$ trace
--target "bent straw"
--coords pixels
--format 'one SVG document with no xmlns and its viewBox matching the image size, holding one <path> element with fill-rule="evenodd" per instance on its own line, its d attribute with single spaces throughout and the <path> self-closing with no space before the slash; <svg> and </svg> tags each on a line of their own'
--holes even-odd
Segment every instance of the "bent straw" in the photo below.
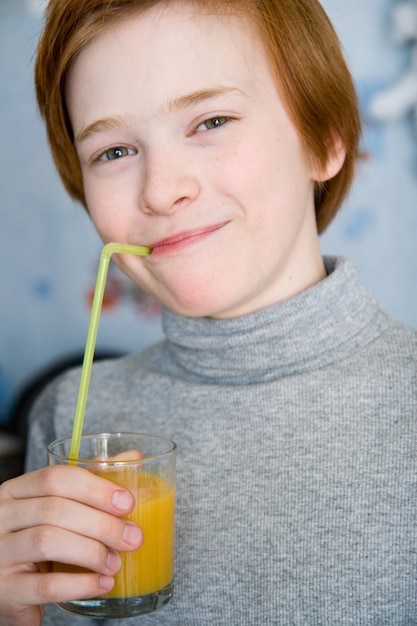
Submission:
<svg viewBox="0 0 417 626">
<path fill-rule="evenodd" d="M 114 243 L 109 243 L 104 246 L 101 253 L 88 329 L 79 389 L 69 455 L 69 459 L 77 459 L 78 457 L 89 385 L 94 354 L 99 321 L 110 260 L 112 254 L 126 253 L 141 256 L 147 256 L 151 254 L 152 250 L 146 247 Z"/>
</svg>

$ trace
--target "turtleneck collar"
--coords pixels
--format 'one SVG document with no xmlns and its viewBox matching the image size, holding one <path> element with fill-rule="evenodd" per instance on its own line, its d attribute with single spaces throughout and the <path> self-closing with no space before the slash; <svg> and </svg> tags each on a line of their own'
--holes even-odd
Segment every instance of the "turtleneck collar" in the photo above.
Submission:
<svg viewBox="0 0 417 626">
<path fill-rule="evenodd" d="M 163 310 L 163 325 L 167 339 L 166 348 L 168 352 L 166 366 L 170 373 L 186 379 L 215 384 L 247 384 L 265 382 L 308 369 L 325 365 L 349 355 L 362 344 L 364 330 L 368 341 L 380 334 L 384 317 L 377 324 L 378 306 L 368 291 L 359 284 L 356 270 L 348 260 L 342 258 L 324 257 L 327 275 L 323 281 L 298 295 L 278 304 L 242 317 L 226 320 L 184 317 L 167 310 Z M 374 331 L 368 332 L 371 324 Z"/>
</svg>

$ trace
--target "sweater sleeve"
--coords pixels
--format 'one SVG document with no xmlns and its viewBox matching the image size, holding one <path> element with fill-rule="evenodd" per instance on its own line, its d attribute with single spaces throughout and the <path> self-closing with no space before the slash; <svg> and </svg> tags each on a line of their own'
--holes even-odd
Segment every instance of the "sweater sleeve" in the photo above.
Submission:
<svg viewBox="0 0 417 626">
<path fill-rule="evenodd" d="M 29 415 L 27 445 L 25 464 L 25 471 L 30 471 L 38 469 L 47 465 L 47 447 L 56 437 L 54 425 L 54 413 L 57 403 L 57 392 L 59 384 L 59 379 L 51 383 L 41 394 L 35 402 Z"/>
</svg>

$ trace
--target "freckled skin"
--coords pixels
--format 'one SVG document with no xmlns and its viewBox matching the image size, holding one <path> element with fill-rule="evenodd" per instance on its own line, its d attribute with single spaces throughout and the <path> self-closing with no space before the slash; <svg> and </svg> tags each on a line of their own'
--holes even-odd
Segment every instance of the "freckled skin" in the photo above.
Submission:
<svg viewBox="0 0 417 626">
<path fill-rule="evenodd" d="M 185 315 L 225 318 L 242 315 L 285 299 L 322 279 L 324 270 L 318 243 L 314 213 L 313 180 L 332 177 L 342 165 L 343 154 L 333 158 L 324 172 L 314 172 L 301 150 L 299 138 L 280 99 L 261 45 L 247 26 L 235 18 L 201 16 L 168 8 L 153 8 L 144 15 L 119 24 L 88 44 L 77 57 L 70 73 L 67 88 L 68 106 L 82 168 L 89 211 L 102 240 L 154 246 L 154 254 L 144 260 L 122 255 L 115 260 L 130 277 L 169 308 Z"/>
</svg>

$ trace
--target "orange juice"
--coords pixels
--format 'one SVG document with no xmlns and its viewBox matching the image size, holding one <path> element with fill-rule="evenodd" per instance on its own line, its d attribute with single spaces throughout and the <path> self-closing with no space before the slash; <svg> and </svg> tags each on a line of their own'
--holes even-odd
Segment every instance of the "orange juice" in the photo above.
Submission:
<svg viewBox="0 0 417 626">
<path fill-rule="evenodd" d="M 142 529 L 144 538 L 142 545 L 139 549 L 133 552 L 121 552 L 122 564 L 120 571 L 115 577 L 115 584 L 111 592 L 101 597 L 106 598 L 120 598 L 135 597 L 150 594 L 162 589 L 172 582 L 174 575 L 174 534 L 175 488 L 155 473 L 144 471 L 136 467 L 112 467 L 108 469 L 95 467 L 92 471 L 117 484 L 126 488 L 134 495 L 136 502 L 135 507 L 131 513 L 125 518 L 133 521 Z M 55 563 L 53 571 L 86 571 L 81 568 Z"/>
<path fill-rule="evenodd" d="M 169 486 L 166 481 L 155 474 L 150 472 L 136 470 L 135 485 L 132 484 L 132 478 L 127 479 L 128 484 L 124 484 L 117 472 L 117 484 L 124 486 L 134 494 L 136 501 L 135 508 L 127 518 L 133 521 L 142 529 L 144 538 L 142 546 L 137 551 L 121 553 L 123 563 L 120 571 L 115 578 L 115 585 L 111 592 L 103 597 L 126 597 L 146 595 L 162 589 L 173 580 L 174 572 L 174 526 L 175 492 L 174 488 Z M 113 477 L 106 472 L 105 478 L 113 481 Z"/>
</svg>

